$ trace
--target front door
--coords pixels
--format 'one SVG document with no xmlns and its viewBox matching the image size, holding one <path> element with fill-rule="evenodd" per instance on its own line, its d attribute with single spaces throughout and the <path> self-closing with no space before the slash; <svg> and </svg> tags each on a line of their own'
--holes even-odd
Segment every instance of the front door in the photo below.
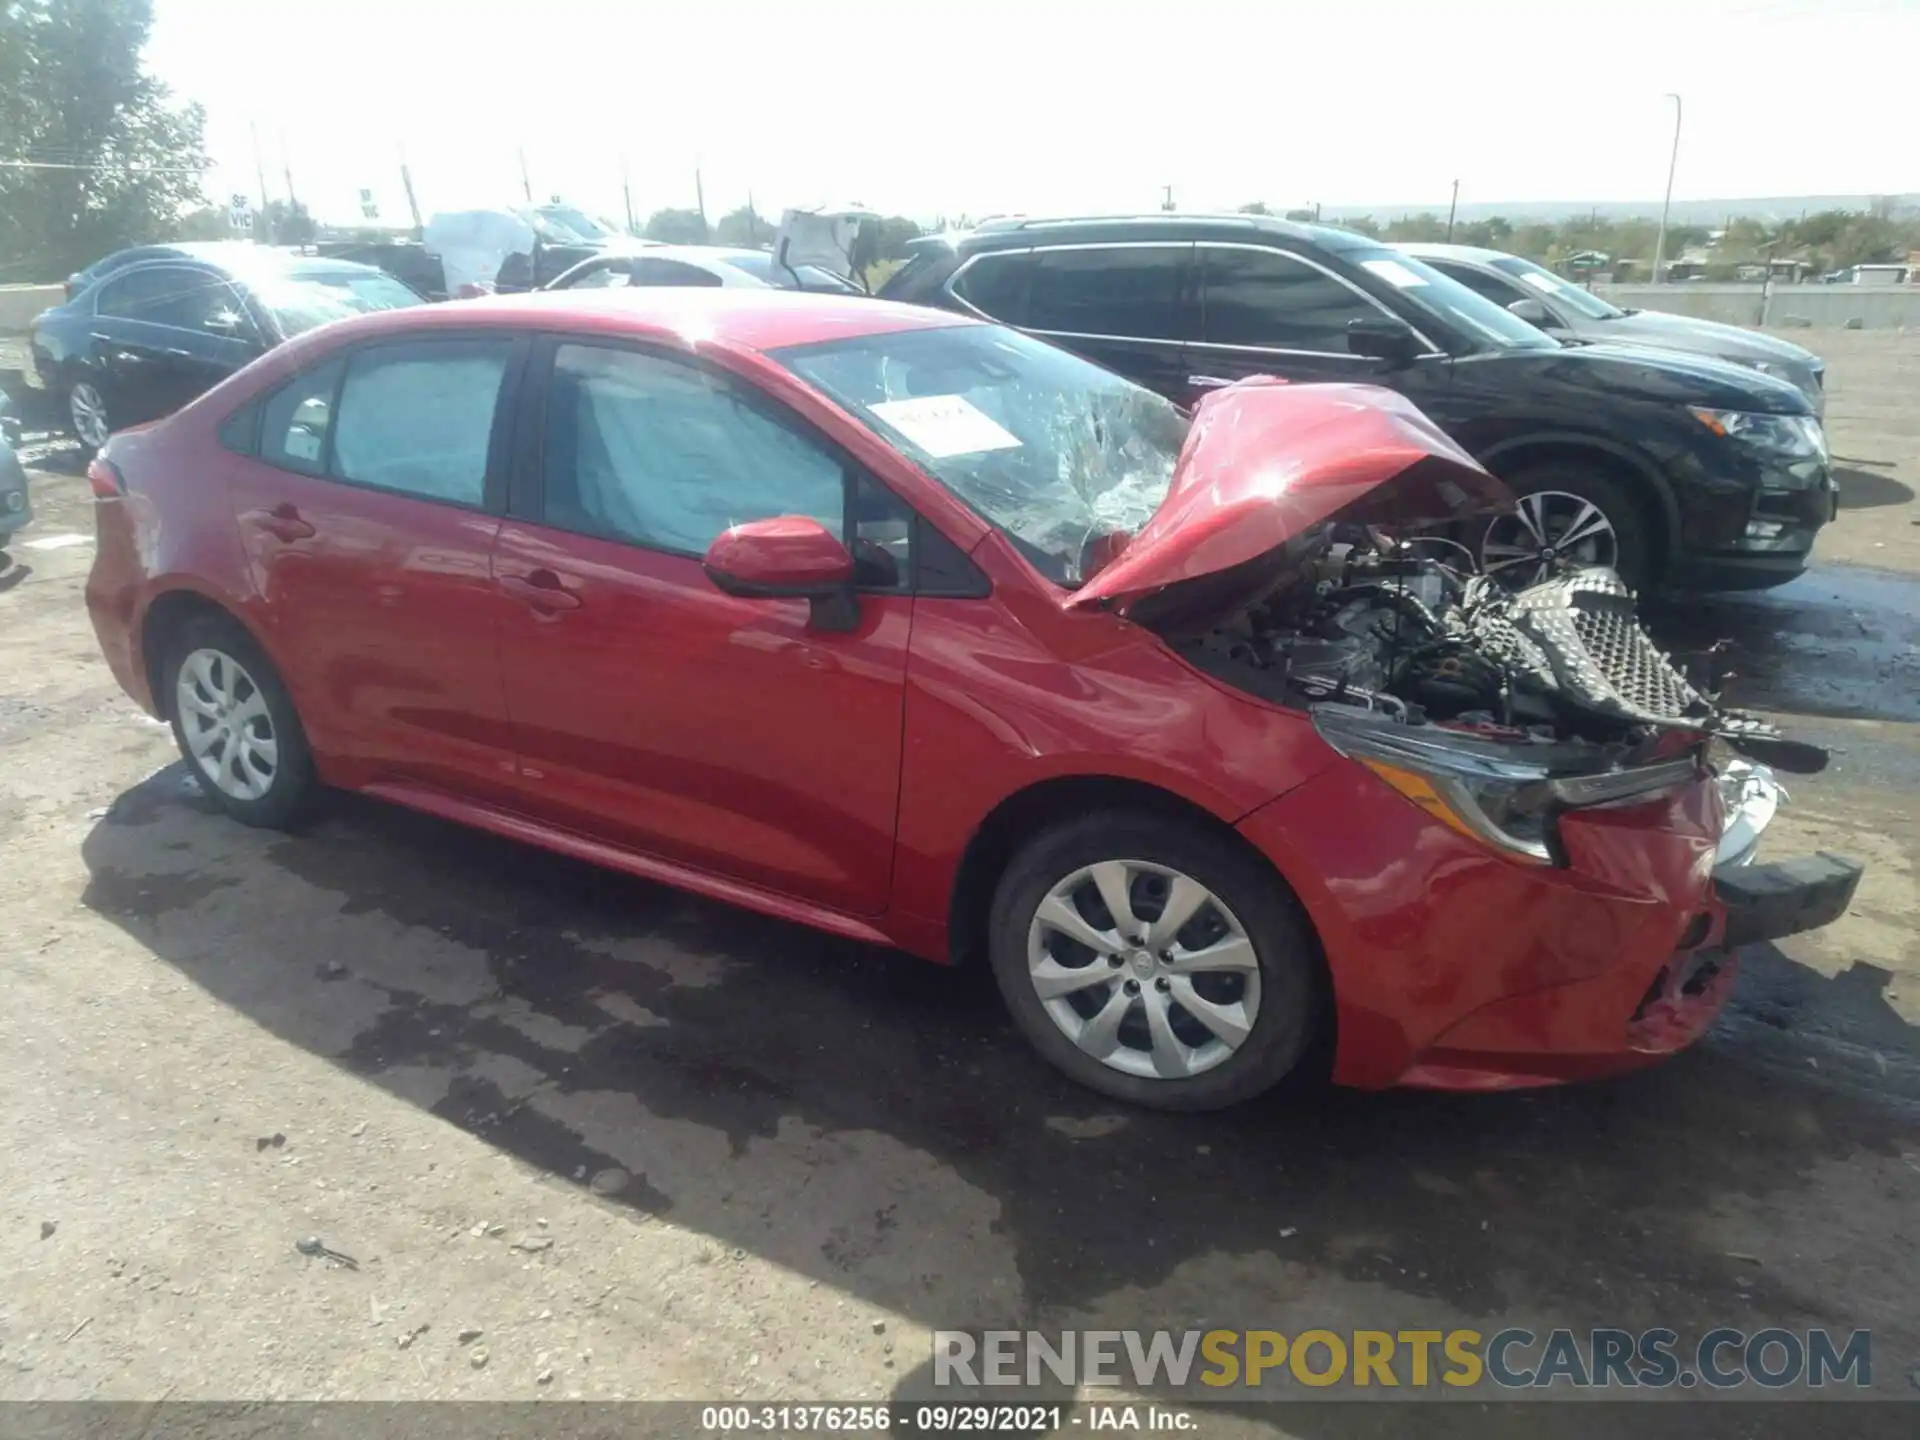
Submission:
<svg viewBox="0 0 1920 1440">
<path fill-rule="evenodd" d="M 510 395 L 527 343 L 510 335 L 373 343 L 304 372 L 262 399 L 254 455 L 228 460 L 229 491 L 254 583 L 259 621 L 278 655 L 316 748 L 350 771 L 330 778 L 356 785 L 395 777 L 486 798 L 511 798 L 515 771 L 494 641 L 503 604 L 491 580 L 491 553 L 504 497 L 504 438 L 496 440 L 503 395 Z"/>
<path fill-rule="evenodd" d="M 96 361 L 105 379 L 109 412 L 115 427 L 156 419 L 173 412 L 249 362 L 263 349 L 242 301 L 221 275 L 191 266 L 160 264 L 139 266 L 109 280 L 98 299 L 91 338 Z"/>
<path fill-rule="evenodd" d="M 848 633 L 815 628 L 805 600 L 731 598 L 706 579 L 700 559 L 713 539 L 734 523 L 786 514 L 811 515 L 843 538 L 897 539 L 908 531 L 899 503 L 813 429 L 742 381 L 676 357 L 615 345 L 556 343 L 536 352 L 530 371 L 546 389 L 524 417 L 513 510 L 496 546 L 495 577 L 506 601 L 499 650 L 528 809 L 547 819 L 620 845 L 854 914 L 883 910 L 890 878 L 901 753 L 904 675 L 913 603 L 898 559 L 869 547 L 857 624 Z"/>
<path fill-rule="evenodd" d="M 1397 389 L 1423 405 L 1443 397 L 1451 375 L 1446 358 L 1435 353 L 1396 370 L 1351 352 L 1346 339 L 1350 322 L 1397 317 L 1343 278 L 1301 256 L 1268 247 L 1217 242 L 1200 244 L 1197 263 L 1201 273 L 1201 336 L 1191 349 L 1190 388 L 1179 399 L 1190 404 L 1209 390 L 1252 375 L 1267 374 L 1302 382 L 1365 382 Z"/>
</svg>

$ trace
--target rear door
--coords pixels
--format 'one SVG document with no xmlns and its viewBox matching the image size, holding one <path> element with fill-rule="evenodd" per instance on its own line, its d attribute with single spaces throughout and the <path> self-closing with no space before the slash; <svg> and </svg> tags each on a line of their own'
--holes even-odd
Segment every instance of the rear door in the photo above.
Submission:
<svg viewBox="0 0 1920 1440">
<path fill-rule="evenodd" d="M 491 579 L 491 553 L 504 500 L 507 399 L 514 394 L 528 342 L 506 333 L 471 333 L 365 344 L 309 369 L 254 403 L 254 433 L 234 422 L 222 433 L 249 453 L 230 462 L 229 487 L 262 618 L 317 748 L 353 773 L 334 777 L 358 785 L 399 778 L 490 799 L 513 794 L 511 747 L 495 646 L 502 603 Z"/>
<path fill-rule="evenodd" d="M 615 343 L 543 342 L 530 373 L 541 377 L 523 414 L 512 516 L 500 535 L 494 572 L 505 598 L 499 650 L 528 809 L 545 819 L 618 845 L 854 914 L 878 913 L 888 894 L 900 769 L 905 665 L 911 627 L 912 513 L 820 433 L 741 379 L 676 356 Z M 814 627 L 807 601 L 729 597 L 707 580 L 701 561 L 708 544 L 733 523 L 786 514 L 809 515 L 855 545 L 862 581 L 857 625 L 845 633 Z"/>
<path fill-rule="evenodd" d="M 1197 307 L 1194 303 L 1193 244 L 1189 242 L 1144 242 L 1038 247 L 1033 252 L 1023 328 L 1090 359 L 1168 397 L 1178 399 L 1186 387 L 1190 341 L 1196 333 Z"/>
</svg>

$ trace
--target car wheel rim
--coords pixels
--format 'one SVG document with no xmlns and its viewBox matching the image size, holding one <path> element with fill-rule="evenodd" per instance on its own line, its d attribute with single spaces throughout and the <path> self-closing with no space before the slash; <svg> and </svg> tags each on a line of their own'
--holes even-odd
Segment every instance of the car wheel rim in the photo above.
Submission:
<svg viewBox="0 0 1920 1440">
<path fill-rule="evenodd" d="M 250 801 L 265 797 L 277 777 L 277 738 L 263 692 L 248 671 L 229 655 L 217 649 L 201 648 L 187 656 L 180 669 L 176 685 L 177 712 L 189 752 L 206 780 L 232 799 Z"/>
<path fill-rule="evenodd" d="M 71 418 L 76 435 L 85 443 L 96 448 L 104 445 L 109 434 L 104 401 L 95 387 L 88 382 L 79 382 L 72 387 L 69 394 Z"/>
<path fill-rule="evenodd" d="M 1204 1073 L 1230 1060 L 1251 1033 L 1259 1016 L 1260 975 L 1253 944 L 1234 913 L 1209 888 L 1178 870 L 1148 862 L 1115 859 L 1079 868 L 1052 887 L 1031 918 L 1028 942 L 1029 980 L 1048 1017 L 1078 1049 L 1111 1069 L 1146 1079 L 1177 1080 Z"/>
<path fill-rule="evenodd" d="M 1618 567 L 1619 538 L 1609 517 L 1594 502 L 1572 493 L 1548 490 L 1521 496 L 1514 513 L 1497 517 L 1490 523 L 1480 549 L 1482 571 L 1511 585 L 1530 585 L 1547 579 L 1563 564 Z"/>
</svg>

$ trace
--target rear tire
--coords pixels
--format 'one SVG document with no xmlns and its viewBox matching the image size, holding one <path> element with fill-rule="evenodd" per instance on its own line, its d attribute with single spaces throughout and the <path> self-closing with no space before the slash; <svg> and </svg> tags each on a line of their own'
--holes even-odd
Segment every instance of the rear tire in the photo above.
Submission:
<svg viewBox="0 0 1920 1440">
<path fill-rule="evenodd" d="M 1483 570 L 1520 589 L 1547 577 L 1559 563 L 1610 565 L 1631 589 L 1642 590 L 1659 578 L 1654 539 L 1660 529 L 1647 500 L 1627 484 L 1602 469 L 1576 461 L 1528 466 L 1501 477 L 1521 502 L 1516 514 L 1495 517 L 1480 527 L 1471 547 Z"/>
<path fill-rule="evenodd" d="M 288 691 L 262 649 L 239 623 L 225 616 L 201 615 L 188 620 L 168 638 L 161 675 L 175 739 L 181 753 L 209 801 L 232 818 L 254 827 L 293 829 L 309 815 L 320 788 L 310 749 Z"/>
<path fill-rule="evenodd" d="M 1306 1057 L 1323 1015 L 1321 969 L 1311 930 L 1282 882 L 1253 855 L 1193 822 L 1143 812 L 1115 811 L 1069 821 L 1040 834 L 1014 856 L 997 887 L 989 920 L 989 955 L 997 983 L 1018 1027 L 1047 1060 L 1082 1085 L 1127 1102 L 1175 1112 L 1219 1109 L 1252 1099 L 1276 1085 Z"/>
<path fill-rule="evenodd" d="M 103 447 L 113 428 L 112 409 L 105 390 L 100 381 L 89 372 L 82 371 L 69 377 L 62 393 L 65 424 L 86 455 L 91 456 Z"/>
</svg>

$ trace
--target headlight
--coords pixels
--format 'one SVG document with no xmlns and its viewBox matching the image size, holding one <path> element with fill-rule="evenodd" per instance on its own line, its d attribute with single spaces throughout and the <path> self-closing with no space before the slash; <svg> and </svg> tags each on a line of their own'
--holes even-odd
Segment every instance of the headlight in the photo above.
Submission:
<svg viewBox="0 0 1920 1440">
<path fill-rule="evenodd" d="M 1690 406 L 1689 411 L 1697 421 L 1716 434 L 1773 454 L 1793 459 L 1828 458 L 1827 442 L 1821 422 L 1813 416 L 1783 416 L 1720 410 Z"/>
<path fill-rule="evenodd" d="M 1507 854 L 1539 863 L 1553 863 L 1552 830 L 1554 817 L 1562 810 L 1641 797 L 1693 782 L 1698 772 L 1693 757 L 1628 768 L 1612 768 L 1587 748 L 1548 743 L 1518 746 L 1433 727 L 1415 728 L 1348 707 L 1321 704 L 1310 712 L 1317 730 L 1334 750 L 1359 762 L 1438 821 Z"/>
</svg>

